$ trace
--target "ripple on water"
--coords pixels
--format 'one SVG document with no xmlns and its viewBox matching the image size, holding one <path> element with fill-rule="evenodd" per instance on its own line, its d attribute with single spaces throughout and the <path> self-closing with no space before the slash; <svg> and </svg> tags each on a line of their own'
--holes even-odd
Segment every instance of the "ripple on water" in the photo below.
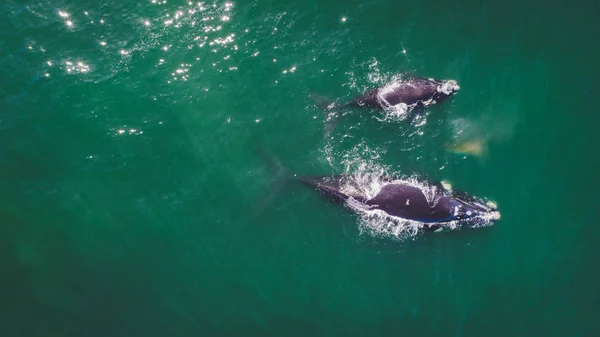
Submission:
<svg viewBox="0 0 600 337">
<path fill-rule="evenodd" d="M 196 75 L 203 71 L 229 72 L 238 70 L 233 56 L 241 49 L 237 42 L 235 5 L 230 1 L 209 4 L 200 2 L 191 2 L 175 7 L 165 1 L 153 0 L 147 6 L 148 10 L 144 16 L 139 16 L 137 7 L 130 4 L 114 4 L 111 11 L 103 10 L 94 5 L 85 8 L 69 5 L 54 9 L 54 22 L 61 22 L 62 28 L 53 26 L 51 39 L 72 40 L 79 42 L 68 44 L 72 47 L 46 48 L 51 62 L 43 61 L 43 72 L 49 74 L 61 71 L 65 74 L 86 76 L 82 80 L 104 81 L 118 74 L 134 69 L 141 74 L 155 72 L 162 75 L 165 82 L 174 80 L 169 74 L 179 69 L 162 69 L 154 67 L 148 68 L 142 61 L 144 56 L 150 53 L 158 56 L 155 65 L 172 62 L 189 64 L 187 72 L 192 72 L 195 65 Z M 51 4 L 42 3 L 28 7 L 29 12 L 48 10 Z M 43 41 L 49 45 L 57 45 L 52 41 Z M 53 20 L 50 16 L 44 20 Z M 103 56 L 98 58 L 98 51 Z"/>
</svg>

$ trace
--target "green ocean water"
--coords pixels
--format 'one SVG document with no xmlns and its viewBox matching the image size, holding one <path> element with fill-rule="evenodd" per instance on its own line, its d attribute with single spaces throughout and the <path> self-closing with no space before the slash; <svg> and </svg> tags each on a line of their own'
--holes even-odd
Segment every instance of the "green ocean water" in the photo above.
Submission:
<svg viewBox="0 0 600 337">
<path fill-rule="evenodd" d="M 278 0 L 213 2 L 160 1 L 4 1 L 0 10 L 0 336 L 597 336 L 600 299 L 598 188 L 598 106 L 600 66 L 598 3 L 590 1 L 305 1 L 291 2 Z M 455 187 L 495 200 L 503 217 L 494 226 L 432 235 L 373 234 L 374 224 L 322 198 L 314 191 L 292 183 L 266 200 L 273 177 L 254 149 L 260 143 L 295 173 L 321 175 L 385 170 L 449 180 Z M 311 93 L 345 101 L 404 72 L 430 77 L 456 79 L 462 89 L 452 100 L 430 107 L 415 120 L 396 120 L 369 110 L 349 109 L 330 139 L 323 137 L 323 114 L 308 97 Z M 480 157 L 449 152 L 446 145 L 466 136 L 486 139 L 487 151 Z"/>
</svg>

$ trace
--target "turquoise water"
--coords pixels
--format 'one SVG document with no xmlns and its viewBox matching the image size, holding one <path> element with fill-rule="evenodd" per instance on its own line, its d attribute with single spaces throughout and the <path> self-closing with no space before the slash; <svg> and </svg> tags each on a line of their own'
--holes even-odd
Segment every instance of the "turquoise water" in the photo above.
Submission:
<svg viewBox="0 0 600 337">
<path fill-rule="evenodd" d="M 538 1 L 286 1 L 210 2 L 158 1 L 7 1 L 0 4 L 0 266 L 0 336 L 338 336 L 597 336 L 596 315 L 600 303 L 598 259 L 598 131 L 597 103 L 600 49 L 596 42 L 598 5 L 592 2 Z M 455 187 L 495 200 L 503 217 L 492 227 L 429 235 L 398 234 L 329 202 L 303 186 L 289 185 L 264 203 L 272 178 L 254 149 L 260 143 L 298 174 L 366 173 L 381 170 L 450 180 Z M 457 79 L 462 89 L 452 100 L 433 106 L 415 120 L 399 120 L 366 110 L 350 109 L 330 139 L 323 137 L 322 113 L 307 96 L 313 93 L 345 101 L 406 71 L 429 77 Z M 448 145 L 465 138 L 482 141 L 486 149 L 480 157 L 449 152 Z"/>
</svg>

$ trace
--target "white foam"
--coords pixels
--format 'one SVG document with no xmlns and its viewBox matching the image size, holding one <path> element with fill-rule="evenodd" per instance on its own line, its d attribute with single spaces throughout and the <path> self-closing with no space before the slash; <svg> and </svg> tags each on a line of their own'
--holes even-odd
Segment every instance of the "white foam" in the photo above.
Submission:
<svg viewBox="0 0 600 337">
<path fill-rule="evenodd" d="M 400 75 L 396 75 L 385 85 L 378 90 L 377 95 L 377 100 L 383 108 L 386 113 L 383 119 L 379 121 L 385 121 L 404 120 L 408 115 L 418 104 L 418 103 L 409 104 L 401 103 L 394 105 L 389 102 L 385 97 L 390 93 L 393 92 L 402 85 L 411 85 L 410 82 L 405 82 Z M 423 106 L 427 107 L 436 103 L 435 99 L 431 98 L 425 101 L 419 101 Z M 438 92 L 442 89 L 438 88 Z"/>
<path fill-rule="evenodd" d="M 386 113 L 383 120 L 403 120 L 407 117 L 409 112 L 417 105 L 415 104 L 409 105 L 405 103 L 401 103 L 393 105 L 386 100 L 385 95 L 393 90 L 400 85 L 394 82 L 394 85 L 387 86 L 379 90 L 377 94 L 377 99 L 380 104 L 383 108 Z"/>
</svg>

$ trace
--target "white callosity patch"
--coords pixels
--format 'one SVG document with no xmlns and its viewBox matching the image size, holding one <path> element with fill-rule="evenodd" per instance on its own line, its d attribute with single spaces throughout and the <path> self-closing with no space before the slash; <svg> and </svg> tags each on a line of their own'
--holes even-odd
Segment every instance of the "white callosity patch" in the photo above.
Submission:
<svg viewBox="0 0 600 337">
<path fill-rule="evenodd" d="M 446 95 L 449 95 L 460 90 L 460 88 L 455 80 L 447 80 L 449 81 L 444 81 L 442 85 L 437 88 L 437 91 L 442 93 Z"/>
</svg>

